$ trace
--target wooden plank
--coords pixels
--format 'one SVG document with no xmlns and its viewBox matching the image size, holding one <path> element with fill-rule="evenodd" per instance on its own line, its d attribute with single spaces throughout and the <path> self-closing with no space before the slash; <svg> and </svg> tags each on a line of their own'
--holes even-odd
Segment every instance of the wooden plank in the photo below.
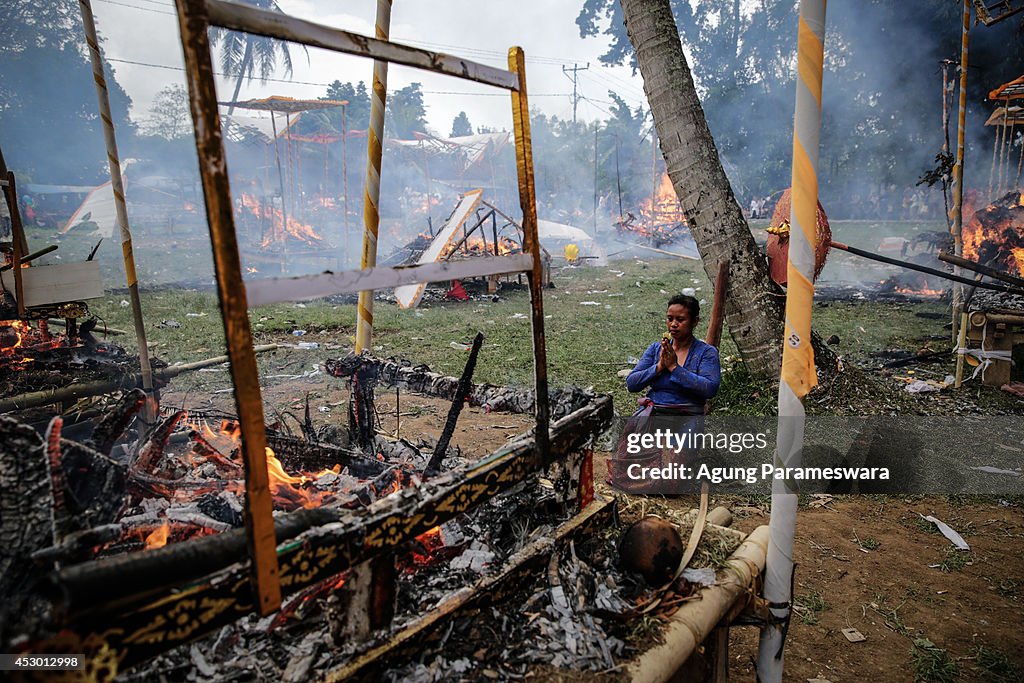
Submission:
<svg viewBox="0 0 1024 683">
<path fill-rule="evenodd" d="M 206 6 L 211 24 L 231 29 L 375 59 L 441 73 L 514 91 L 518 86 L 518 79 L 514 73 L 450 55 L 432 52 L 341 30 L 283 14 L 220 0 L 206 0 Z"/>
<path fill-rule="evenodd" d="M 246 285 L 250 307 L 275 303 L 308 300 L 337 294 L 352 293 L 369 289 L 375 290 L 421 283 L 530 271 L 533 258 L 528 254 L 515 254 L 496 257 L 483 257 L 451 262 L 439 262 L 403 267 L 381 267 L 287 278 L 271 278 L 248 281 Z"/>
<path fill-rule="evenodd" d="M 102 297 L 104 292 L 99 263 L 94 260 L 75 263 L 47 265 L 21 269 L 24 306 L 33 307 Z M 7 271 L 0 274 L 5 288 L 13 289 L 15 271 Z"/>
<path fill-rule="evenodd" d="M 542 271 L 541 248 L 538 231 L 535 182 L 529 109 L 526 84 L 525 55 L 521 47 L 511 47 L 508 51 L 509 70 L 516 74 L 519 81 L 519 89 L 511 93 L 511 98 L 520 204 L 523 217 L 523 251 L 532 255 L 534 259 L 529 279 L 534 360 L 536 433 L 537 447 L 547 467 L 549 460 L 549 429 L 550 411 L 548 397 L 547 361 L 543 301 L 544 276 Z"/>
<path fill-rule="evenodd" d="M 456 231 L 463 225 L 482 197 L 482 190 L 478 189 L 463 194 L 451 215 L 435 237 L 433 241 L 419 259 L 418 264 L 425 264 L 437 262 L 445 250 L 454 239 Z M 418 303 L 425 288 L 424 284 L 405 286 L 396 289 L 395 294 L 398 305 L 402 308 L 414 308 Z"/>
<path fill-rule="evenodd" d="M 249 569 L 253 592 L 258 599 L 256 607 L 262 616 L 280 608 L 281 594 L 272 505 L 266 456 L 266 436 L 260 385 L 240 261 L 226 158 L 218 113 L 208 32 L 209 24 L 203 0 L 182 0 L 177 7 L 195 137 L 216 276 L 218 297 L 227 346 L 236 406 L 241 432 L 246 491 L 245 502 L 245 519 L 251 563 Z"/>
</svg>

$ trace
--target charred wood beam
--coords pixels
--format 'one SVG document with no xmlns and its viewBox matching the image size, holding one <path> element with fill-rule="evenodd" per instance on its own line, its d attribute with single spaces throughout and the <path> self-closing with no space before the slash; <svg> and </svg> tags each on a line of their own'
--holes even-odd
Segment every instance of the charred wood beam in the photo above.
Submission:
<svg viewBox="0 0 1024 683">
<path fill-rule="evenodd" d="M 72 566 L 61 570 L 52 577 L 51 597 L 70 614 L 86 614 L 93 610 L 114 611 L 128 602 L 136 604 L 150 595 L 207 575 L 244 560 L 247 556 L 246 529 L 239 528 L 213 536 L 207 536 L 140 553 L 116 556 Z M 322 508 L 300 510 L 275 518 L 276 544 L 285 543 L 311 528 L 339 521 L 344 514 L 343 510 Z M 251 595 L 248 600 L 251 607 Z"/>
<path fill-rule="evenodd" d="M 21 262 L 22 264 L 30 262 L 38 258 L 57 250 L 59 245 L 50 245 L 35 252 L 26 255 L 21 258 Z M 0 272 L 5 272 L 13 268 L 13 264 L 6 264 L 0 268 Z"/>
<path fill-rule="evenodd" d="M 377 381 L 377 368 L 371 364 L 360 364 L 351 377 L 352 387 L 348 409 L 350 441 L 365 449 L 372 449 L 375 433 L 375 399 L 374 392 Z"/>
<path fill-rule="evenodd" d="M 328 373 L 336 377 L 349 377 L 358 363 L 371 363 L 377 366 L 379 382 L 429 396 L 450 399 L 455 395 L 459 379 L 430 371 L 425 365 L 414 366 L 390 360 L 385 360 L 366 355 L 360 356 L 351 355 L 343 358 L 326 360 L 325 367 Z M 523 414 L 531 413 L 534 409 L 534 390 L 516 389 L 483 383 L 471 384 L 469 395 L 469 404 L 474 407 L 482 407 L 488 411 L 499 411 Z M 564 389 L 549 389 L 552 416 L 556 419 L 566 416 L 592 401 L 594 396 L 579 388 L 572 387 Z"/>
<path fill-rule="evenodd" d="M 482 333 L 478 332 L 473 341 L 469 357 L 459 380 L 444 427 L 425 470 L 428 475 L 439 472 L 464 403 L 470 390 L 472 377 L 474 372 L 477 359 L 484 337 Z"/>
<path fill-rule="evenodd" d="M 146 399 L 146 393 L 140 389 L 134 389 L 124 393 L 112 410 L 106 412 L 96 425 L 89 439 L 89 444 L 99 452 L 109 454 L 137 411 L 141 409 Z"/>
<path fill-rule="evenodd" d="M 838 242 L 832 241 L 831 246 L 849 253 L 884 263 L 920 272 L 937 277 L 972 286 L 1017 295 L 1024 296 L 1024 290 L 999 284 L 982 282 L 948 273 L 935 269 L 884 256 Z"/>
<path fill-rule="evenodd" d="M 360 479 L 370 479 L 378 476 L 388 469 L 388 465 L 356 449 L 347 448 L 321 443 L 314 444 L 291 437 L 267 434 L 267 445 L 273 450 L 287 471 L 296 472 L 303 470 L 316 470 L 329 468 L 336 464 L 348 469 L 351 475 Z"/>
<path fill-rule="evenodd" d="M 136 555 L 106 560 L 101 572 L 97 562 L 66 569 L 54 577 L 53 587 L 57 595 L 65 595 L 64 609 L 74 617 L 67 627 L 79 637 L 111 648 L 122 670 L 181 644 L 189 642 L 252 612 L 256 606 L 247 566 L 238 562 L 245 557 L 244 536 L 232 531 Z M 282 594 L 289 595 L 376 556 L 393 551 L 419 535 L 513 488 L 542 466 L 542 459 L 534 441 L 524 437 L 503 447 L 475 465 L 447 473 L 416 488 L 407 488 L 358 511 L 306 510 L 279 517 L 278 540 L 288 536 L 279 527 L 285 524 L 301 526 L 292 516 L 315 516 L 302 535 L 288 537 L 278 549 Z M 610 396 L 598 396 L 587 406 L 553 424 L 549 451 L 559 460 L 584 447 L 610 425 L 613 411 Z M 174 588 L 152 589 L 156 578 L 177 578 Z M 208 575 L 198 580 L 192 563 L 202 563 Z"/>
</svg>

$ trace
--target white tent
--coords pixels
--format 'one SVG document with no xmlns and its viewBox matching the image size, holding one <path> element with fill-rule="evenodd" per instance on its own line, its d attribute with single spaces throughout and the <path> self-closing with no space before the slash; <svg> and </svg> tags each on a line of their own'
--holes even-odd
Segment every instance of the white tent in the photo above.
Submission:
<svg viewBox="0 0 1024 683">
<path fill-rule="evenodd" d="M 86 231 L 93 236 L 108 238 L 113 236 L 116 225 L 116 207 L 111 182 L 109 181 L 92 190 L 61 230 L 64 234 L 71 230 Z"/>
</svg>

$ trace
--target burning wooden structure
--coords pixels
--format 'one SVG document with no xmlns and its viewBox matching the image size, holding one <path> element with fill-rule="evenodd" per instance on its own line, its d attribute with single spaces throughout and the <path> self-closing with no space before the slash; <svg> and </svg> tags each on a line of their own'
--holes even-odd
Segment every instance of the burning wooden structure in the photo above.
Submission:
<svg viewBox="0 0 1024 683">
<path fill-rule="evenodd" d="M 482 199 L 483 191 L 478 189 L 463 194 L 449 216 L 434 235 L 421 234 L 387 261 L 396 265 L 454 264 L 476 258 L 517 254 L 523 253 L 524 235 L 520 224 L 493 205 Z M 395 300 L 401 308 L 415 308 L 425 292 L 426 282 L 414 285 L 403 285 L 395 288 Z M 550 254 L 540 246 L 542 261 L 541 277 L 543 287 L 550 283 Z M 487 292 L 493 294 L 497 289 L 500 275 L 487 275 L 486 280 Z M 521 282 L 522 273 L 514 275 Z"/>
<path fill-rule="evenodd" d="M 136 445 L 129 466 L 107 455 L 145 396 L 139 390 L 125 395 L 84 444 L 60 438 L 61 420 L 55 419 L 44 442 L 29 428 L 5 417 L 0 422 L 5 444 L 19 444 L 19 453 L 4 452 L 5 593 L 18 596 L 2 620 L 6 645 L 13 627 L 27 623 L 34 640 L 19 645 L 37 651 L 71 651 L 87 653 L 89 674 L 104 679 L 235 621 L 255 607 L 242 525 L 240 430 L 236 421 L 215 422 L 214 416 L 171 411 Z M 274 620 L 287 620 L 314 595 L 345 603 L 329 621 L 345 633 L 335 638 L 352 649 L 346 675 L 382 665 L 383 653 L 418 645 L 413 635 L 427 634 L 469 605 L 495 600 L 513 585 L 507 582 L 544 559 L 554 547 L 609 519 L 609 502 L 593 499 L 590 446 L 611 421 L 611 399 L 573 390 L 552 393 L 554 424 L 545 476 L 537 479 L 546 462 L 528 432 L 478 462 L 466 462 L 445 473 L 431 473 L 412 444 L 375 439 L 370 423 L 369 455 L 354 446 L 338 446 L 267 432 L 269 487 L 279 513 L 274 524 L 284 607 Z M 481 583 L 447 602 L 448 609 L 405 616 L 393 629 L 396 570 L 413 571 L 446 546 L 443 557 L 460 556 L 471 549 L 452 536 L 469 510 L 505 500 L 503 518 L 528 500 L 532 511 L 514 513 L 523 521 L 541 512 L 556 529 L 533 546 L 509 558 L 497 572 L 479 570 Z M 360 385 L 352 394 L 357 403 L 376 382 L 503 411 L 532 412 L 536 399 L 530 393 L 485 385 L 460 386 L 460 381 L 396 362 L 352 356 L 327 362 L 330 373 Z M 185 451 L 171 433 L 183 424 L 188 437 Z M 373 408 L 355 411 L 358 430 Z M 38 563 L 52 568 L 39 581 Z M 364 640 L 376 630 L 375 648 Z M 467 554 L 466 563 L 490 551 Z M 147 552 L 116 554 L 145 546 Z M 99 548 L 101 559 L 88 559 Z"/>
<path fill-rule="evenodd" d="M 618 237 L 641 241 L 650 247 L 656 248 L 680 242 L 692 242 L 686 218 L 667 172 L 663 172 L 651 195 L 640 203 L 637 216 L 629 212 L 614 223 Z"/>
<path fill-rule="evenodd" d="M 277 172 L 277 197 L 260 197 L 250 192 L 242 192 L 239 201 L 239 222 L 244 225 L 254 223 L 259 233 L 259 251 L 247 254 L 246 260 L 263 263 L 276 263 L 284 274 L 289 271 L 289 259 L 295 257 L 328 259 L 332 265 L 338 261 L 333 247 L 314 225 L 305 222 L 307 212 L 297 199 L 303 197 L 301 169 L 301 150 L 300 139 L 292 135 L 293 116 L 298 117 L 303 112 L 347 107 L 347 101 L 321 100 L 300 100 L 288 97 L 272 96 L 268 98 L 222 103 L 232 108 L 269 112 L 272 131 L 272 141 Z M 339 137 L 318 139 L 324 146 L 326 173 L 327 142 L 340 140 L 344 144 L 346 130 Z M 285 124 L 282 131 L 278 133 L 276 117 L 277 113 L 285 113 Z M 343 203 L 345 208 L 344 221 L 347 226 L 348 197 L 346 183 Z M 284 138 L 286 161 L 282 163 L 280 145 L 280 137 Z"/>
</svg>

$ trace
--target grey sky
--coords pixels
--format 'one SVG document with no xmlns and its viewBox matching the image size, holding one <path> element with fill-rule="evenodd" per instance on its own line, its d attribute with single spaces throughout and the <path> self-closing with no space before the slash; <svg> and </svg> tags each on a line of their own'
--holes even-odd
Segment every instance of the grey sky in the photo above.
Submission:
<svg viewBox="0 0 1024 683">
<path fill-rule="evenodd" d="M 608 117 L 609 104 L 608 90 L 614 90 L 632 106 L 645 105 L 641 79 L 625 67 L 608 68 L 598 64 L 598 56 L 606 49 L 604 37 L 580 39 L 575 20 L 583 0 L 557 0 L 528 2 L 395 0 L 392 12 L 391 40 L 452 54 L 494 66 L 507 67 L 507 47 L 522 46 L 527 56 L 527 79 L 532 107 L 561 118 L 572 118 L 572 83 L 561 68 L 590 63 L 590 70 L 577 72 L 579 93 L 588 99 L 579 102 L 578 117 L 584 120 Z M 118 81 L 133 99 L 133 119 L 144 118 L 156 93 L 170 83 L 184 83 L 181 49 L 172 0 L 94 0 L 96 21 Z M 418 81 L 423 84 L 428 123 L 438 134 L 447 135 L 458 111 L 466 111 L 472 124 L 511 129 L 510 101 L 506 92 L 393 64 L 389 72 L 389 91 Z M 372 61 L 310 48 L 308 61 L 301 49 L 293 47 L 291 82 L 274 81 L 243 86 L 241 98 L 275 95 L 312 98 L 324 95 L 326 84 L 334 80 L 370 83 Z M 373 35 L 376 0 L 278 0 L 288 14 L 367 35 Z M 230 98 L 232 90 L 223 79 L 217 84 L 221 99 Z M 166 70 L 141 64 L 170 66 Z"/>
</svg>

